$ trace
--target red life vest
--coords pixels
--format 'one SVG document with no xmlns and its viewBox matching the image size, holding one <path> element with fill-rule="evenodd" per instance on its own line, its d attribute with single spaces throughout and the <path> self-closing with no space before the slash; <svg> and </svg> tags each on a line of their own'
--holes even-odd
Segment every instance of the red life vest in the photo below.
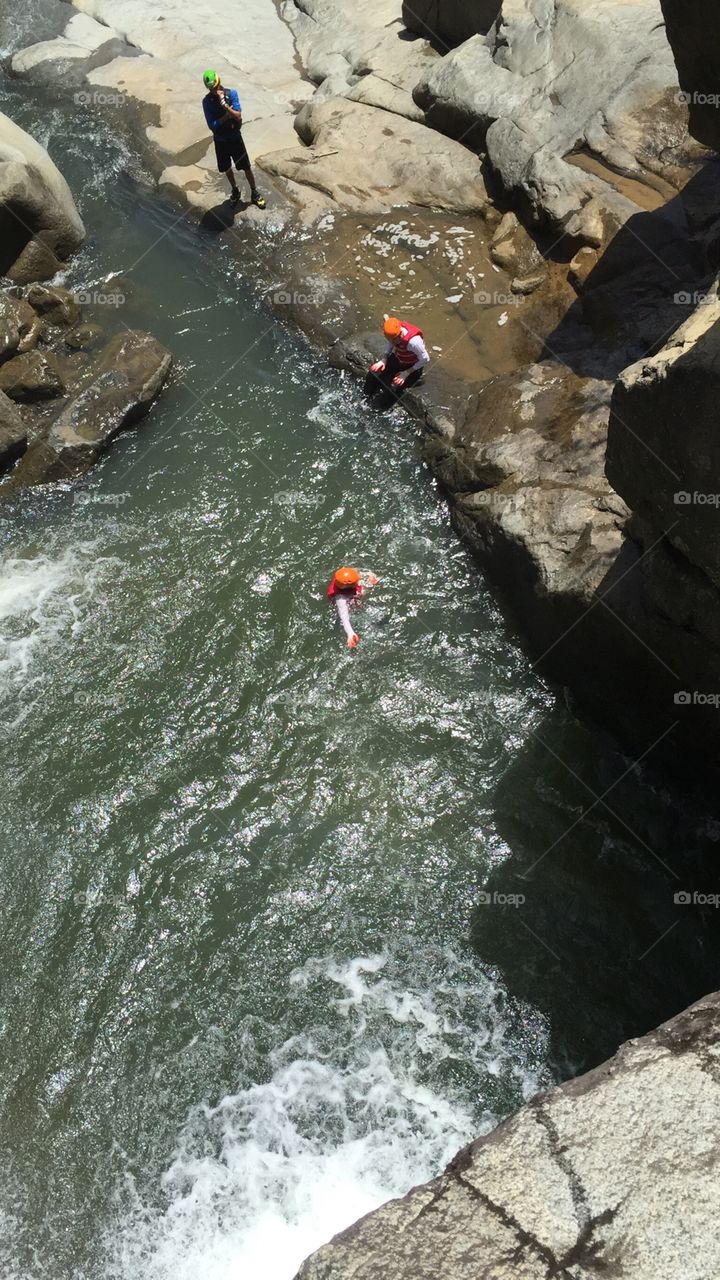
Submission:
<svg viewBox="0 0 720 1280">
<path fill-rule="evenodd" d="M 411 339 L 417 337 L 424 338 L 421 329 L 407 322 L 401 322 L 401 333 L 399 337 L 393 340 L 393 351 L 401 367 L 406 368 L 412 367 L 416 363 L 417 357 L 408 345 Z"/>
<path fill-rule="evenodd" d="M 354 598 L 362 594 L 363 589 L 361 584 L 357 584 L 356 586 L 342 589 L 337 587 L 333 578 L 327 590 L 327 597 L 331 598 L 338 594 L 344 595 L 349 598 Z"/>
</svg>

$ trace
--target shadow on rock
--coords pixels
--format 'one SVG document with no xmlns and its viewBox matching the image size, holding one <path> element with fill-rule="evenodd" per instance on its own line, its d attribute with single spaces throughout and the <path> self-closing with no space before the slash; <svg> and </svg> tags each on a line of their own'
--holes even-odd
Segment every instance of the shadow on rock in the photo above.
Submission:
<svg viewBox="0 0 720 1280">
<path fill-rule="evenodd" d="M 510 989 L 542 1012 L 549 1021 L 552 1058 L 563 1077 L 599 1064 L 628 1038 L 641 1035 L 717 986 L 720 913 L 711 899 L 720 890 L 714 824 L 667 793 L 653 788 L 648 778 L 604 741 L 559 711 L 540 725 L 500 784 L 495 796 L 498 826 L 510 856 L 492 873 L 473 915 L 471 940 L 482 959 L 505 973 Z"/>
<path fill-rule="evenodd" d="M 571 264 L 570 275 L 580 296 L 546 341 L 543 357 L 562 361 L 580 376 L 615 377 L 629 364 L 657 350 L 696 308 L 695 294 L 708 285 L 720 261 L 720 159 L 713 156 L 676 196 L 656 210 L 637 213 L 619 230 L 598 260 L 595 250 L 581 249 Z"/>
</svg>

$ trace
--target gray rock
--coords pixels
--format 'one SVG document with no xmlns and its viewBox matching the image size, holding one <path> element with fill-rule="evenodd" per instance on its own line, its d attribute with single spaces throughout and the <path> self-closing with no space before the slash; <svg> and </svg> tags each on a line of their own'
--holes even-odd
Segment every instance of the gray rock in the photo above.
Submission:
<svg viewBox="0 0 720 1280">
<path fill-rule="evenodd" d="M 63 261 L 85 239 L 85 231 L 67 184 L 42 146 L 4 115 L 0 114 L 0 273 L 20 283 L 46 278 L 56 272 Z"/>
<path fill-rule="evenodd" d="M 543 256 L 533 240 L 514 213 L 509 212 L 504 215 L 495 231 L 491 243 L 490 254 L 492 262 L 510 275 L 526 276 L 541 270 L 544 276 L 545 264 Z"/>
<path fill-rule="evenodd" d="M 117 434 L 139 420 L 148 410 L 167 378 L 172 362 L 172 356 L 157 340 L 146 334 L 128 331 L 111 340 L 96 362 L 81 377 L 80 388 L 50 425 L 44 436 L 33 441 L 11 477 L 13 487 L 18 488 L 76 476 L 88 469 L 108 447 Z"/>
<path fill-rule="evenodd" d="M 600 1275 L 646 1280 L 711 1280 L 716 1250 L 716 1221 L 720 1203 L 717 1175 L 717 1131 L 720 1120 L 720 994 L 708 996 L 646 1037 L 625 1043 L 614 1058 L 589 1073 L 531 1101 L 509 1120 L 459 1153 L 440 1177 L 381 1207 L 325 1245 L 302 1266 L 296 1280 L 376 1280 L 387 1275 L 399 1280 L 478 1280 L 545 1280 L 549 1276 L 594 1280 Z"/>
<path fill-rule="evenodd" d="M 461 212 L 482 210 L 488 200 L 476 155 L 454 141 L 398 115 L 339 98 L 309 102 L 298 115 L 295 126 L 301 138 L 308 144 L 306 148 L 272 152 L 257 159 L 268 173 L 317 188 L 343 208 L 357 212 L 382 212 L 401 202 Z"/>
<path fill-rule="evenodd" d="M 615 497 L 603 474 L 610 384 L 576 377 L 564 366 L 547 363 L 481 385 L 474 408 L 450 438 L 429 434 L 424 444 L 425 457 L 454 501 L 454 518 L 467 541 L 482 555 L 483 563 L 495 579 L 503 579 L 511 563 L 526 562 L 522 583 L 512 584 L 517 604 L 528 583 L 535 594 L 573 599 L 579 609 L 585 608 L 616 558 L 622 544 L 621 523 L 627 509 Z"/>
<path fill-rule="evenodd" d="M 668 100 L 676 91 L 676 73 L 665 37 L 658 0 L 638 0 L 626 5 L 598 5 L 590 0 L 515 0 L 504 5 L 495 27 L 487 37 L 476 35 L 434 65 L 413 92 L 430 124 L 487 152 L 487 157 L 509 198 L 533 221 L 548 223 L 556 232 L 598 246 L 639 207 L 616 175 L 654 184 L 657 159 L 655 112 L 668 110 Z M 596 158 L 592 172 L 568 162 L 568 157 L 579 150 Z"/>
<path fill-rule="evenodd" d="M 411 95 L 415 85 L 440 56 L 427 39 L 399 39 L 404 34 L 393 20 L 393 13 L 380 6 L 358 7 L 345 0 L 298 0 L 297 6 L 285 12 L 294 33 L 298 49 L 308 74 L 319 86 L 317 98 L 342 97 L 419 121 L 423 114 Z"/>
<path fill-rule="evenodd" d="M 13 400 L 20 402 L 31 402 L 51 399 L 63 394 L 65 389 L 58 365 L 52 353 L 34 350 L 16 356 L 0 366 L 0 389 Z"/>
</svg>

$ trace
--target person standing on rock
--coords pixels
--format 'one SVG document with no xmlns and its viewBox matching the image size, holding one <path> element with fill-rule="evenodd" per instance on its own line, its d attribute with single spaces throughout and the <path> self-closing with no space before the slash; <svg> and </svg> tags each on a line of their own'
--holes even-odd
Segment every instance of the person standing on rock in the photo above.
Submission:
<svg viewBox="0 0 720 1280">
<path fill-rule="evenodd" d="M 255 178 L 242 136 L 242 110 L 237 90 L 224 88 L 217 73 L 210 68 L 203 73 L 203 81 L 208 91 L 203 101 L 203 108 L 207 124 L 213 134 L 218 168 L 220 173 L 226 174 L 231 188 L 231 203 L 237 203 L 241 198 L 232 168 L 233 162 L 237 171 L 243 170 L 250 186 L 252 203 L 263 210 L 266 206 L 266 201 L 258 191 Z"/>
<path fill-rule="evenodd" d="M 383 359 L 373 364 L 367 376 L 364 393 L 373 399 L 377 396 L 381 404 L 388 404 L 405 388 L 413 385 L 420 379 L 430 359 L 426 348 L 422 331 L 416 326 L 390 315 L 384 322 L 384 333 L 387 343 Z"/>
</svg>

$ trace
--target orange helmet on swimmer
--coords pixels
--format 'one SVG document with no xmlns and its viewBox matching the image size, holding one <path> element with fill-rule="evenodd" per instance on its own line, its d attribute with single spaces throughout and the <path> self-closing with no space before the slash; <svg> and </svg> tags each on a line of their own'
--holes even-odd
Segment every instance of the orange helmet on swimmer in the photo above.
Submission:
<svg viewBox="0 0 720 1280">
<path fill-rule="evenodd" d="M 333 580 L 335 586 L 339 589 L 350 589 L 358 586 L 360 582 L 360 575 L 358 570 L 344 565 L 335 572 Z"/>
<path fill-rule="evenodd" d="M 388 316 L 384 322 L 383 331 L 386 338 L 390 340 L 399 337 L 402 327 L 401 322 L 396 316 Z"/>
</svg>

